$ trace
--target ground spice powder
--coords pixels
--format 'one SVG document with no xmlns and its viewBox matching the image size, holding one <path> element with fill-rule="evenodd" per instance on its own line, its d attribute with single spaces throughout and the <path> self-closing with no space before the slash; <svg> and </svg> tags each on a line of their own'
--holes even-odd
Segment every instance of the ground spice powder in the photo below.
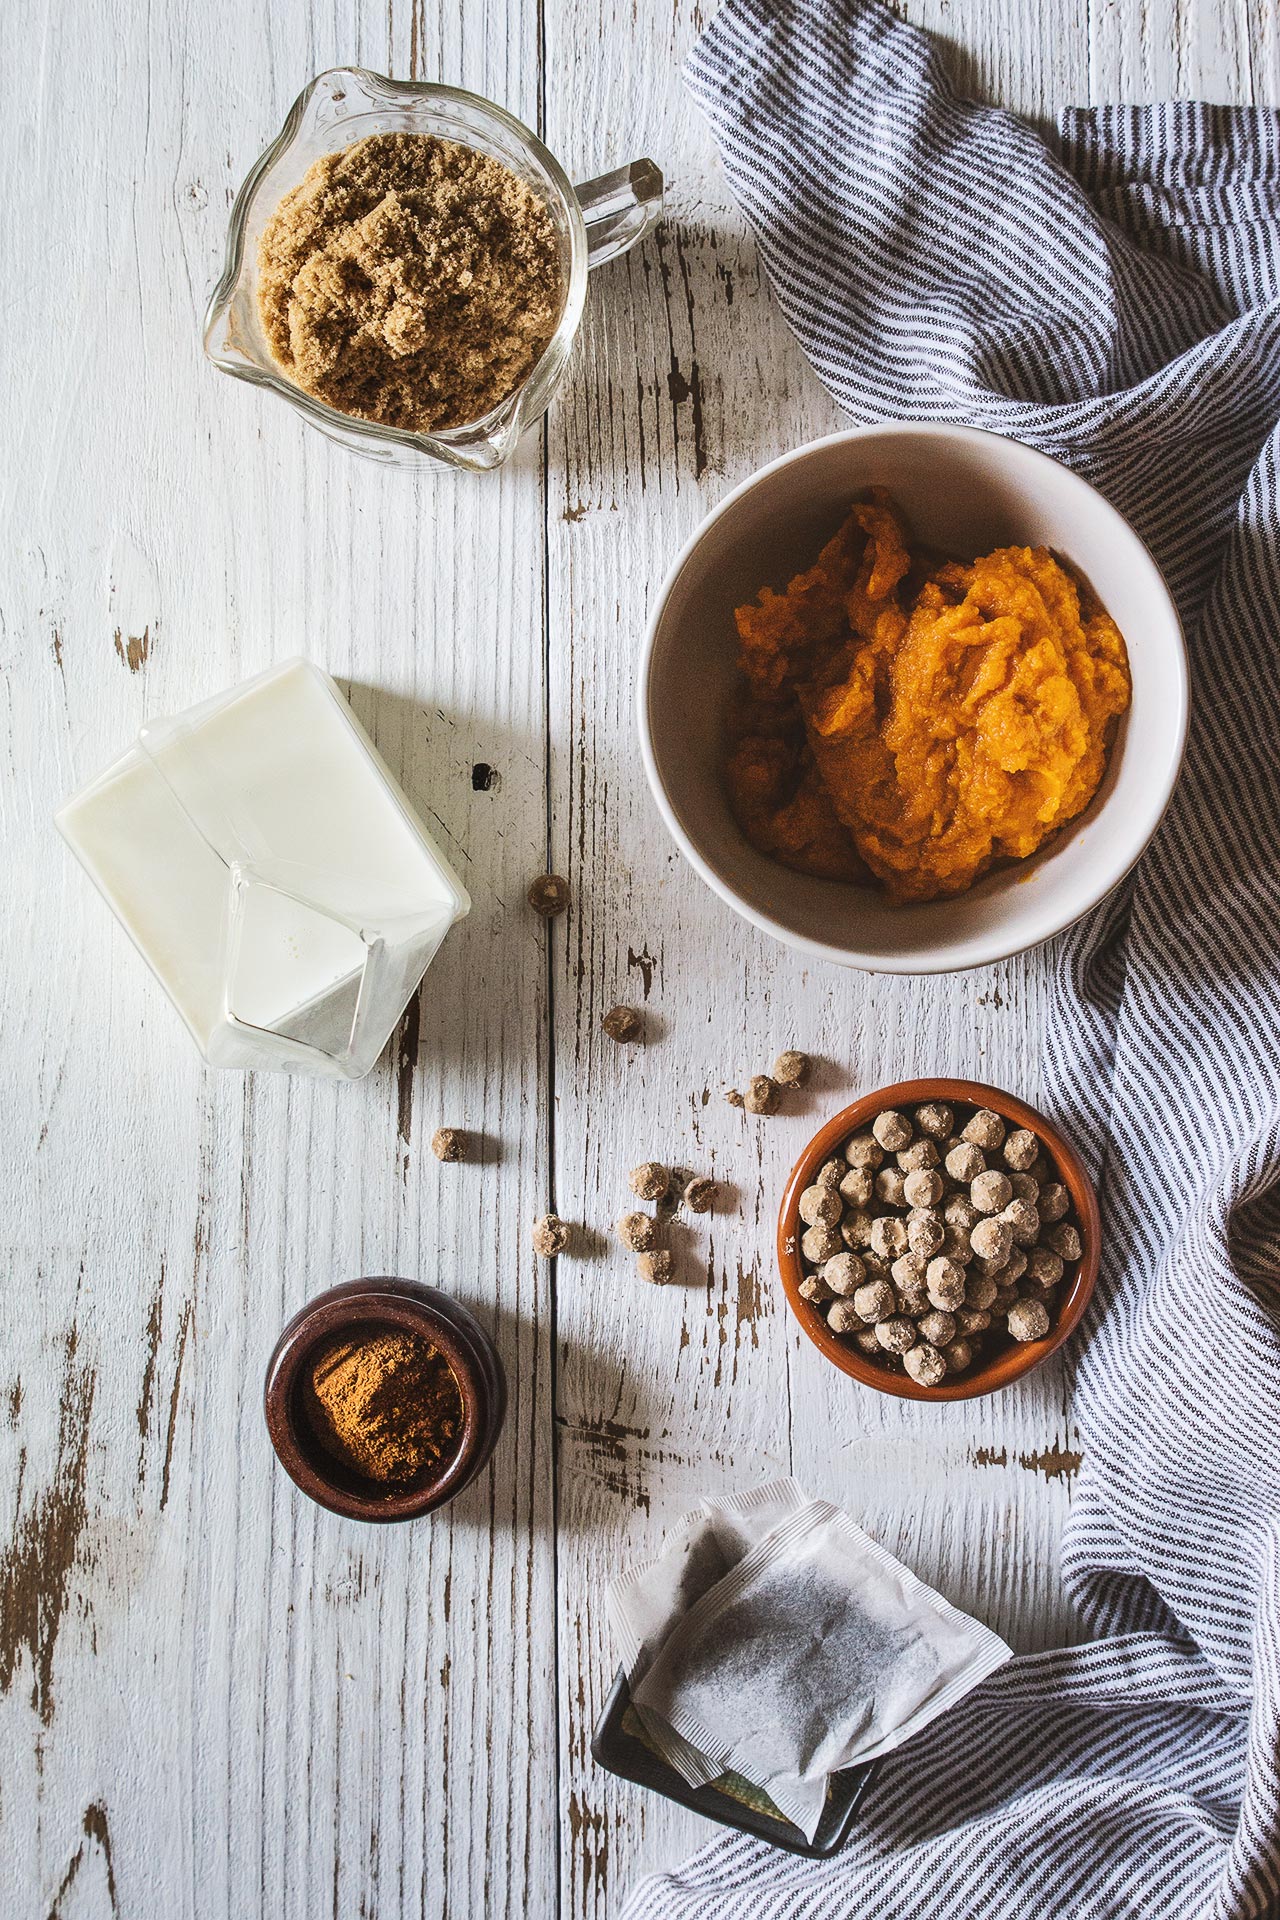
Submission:
<svg viewBox="0 0 1280 1920">
<path fill-rule="evenodd" d="M 342 412 L 406 431 L 429 432 L 465 425 L 482 417 L 522 385 L 556 329 L 563 303 L 563 277 L 554 225 L 545 202 L 509 168 L 487 154 L 431 134 L 377 134 L 314 161 L 300 183 L 281 199 L 259 240 L 259 312 L 272 354 L 294 384 Z"/>
<path fill-rule="evenodd" d="M 413 1331 L 375 1327 L 362 1334 L 338 1336 L 324 1346 L 308 1368 L 304 1383 L 307 1408 L 318 1442 L 344 1466 L 378 1483 L 404 1483 L 441 1467 L 458 1448 L 463 1422 L 463 1405 L 457 1381 L 442 1353 Z"/>
</svg>

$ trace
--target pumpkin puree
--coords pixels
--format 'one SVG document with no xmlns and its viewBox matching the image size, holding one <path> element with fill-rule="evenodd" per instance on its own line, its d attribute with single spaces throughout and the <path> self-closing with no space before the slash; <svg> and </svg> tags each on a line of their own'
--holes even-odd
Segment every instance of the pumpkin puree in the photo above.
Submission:
<svg viewBox="0 0 1280 1920">
<path fill-rule="evenodd" d="M 729 719 L 728 781 L 736 818 L 753 846 L 798 871 L 826 878 L 881 881 L 895 901 L 920 901 L 963 892 L 996 861 L 1025 858 L 1086 807 L 1101 781 L 1115 720 L 1129 705 L 1130 683 L 1124 639 L 1092 594 L 1046 548 L 1008 547 L 961 565 L 909 550 L 906 527 L 886 492 L 877 489 L 855 508 L 809 570 L 736 611 L 742 688 Z"/>
</svg>

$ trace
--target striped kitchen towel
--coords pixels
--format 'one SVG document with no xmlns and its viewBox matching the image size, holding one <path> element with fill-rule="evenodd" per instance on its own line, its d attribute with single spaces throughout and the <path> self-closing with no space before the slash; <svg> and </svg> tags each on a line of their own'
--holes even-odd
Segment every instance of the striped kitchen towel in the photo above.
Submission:
<svg viewBox="0 0 1280 1920">
<path fill-rule="evenodd" d="M 1194 701 L 1189 757 L 1167 820 L 1129 886 L 1058 943 L 1047 1059 L 1047 1105 L 1090 1154 L 1105 1206 L 1104 1271 L 1079 1356 L 1076 1408 L 1086 1458 L 1064 1543 L 1064 1570 L 1092 1643 L 1016 1659 L 882 1768 L 851 1845 L 831 1863 L 800 1862 L 743 1838 L 717 1838 L 677 1872 L 642 1883 L 626 1910 L 633 1920 L 842 1920 L 846 1917 L 1250 1917 L 1280 1912 L 1280 957 L 1280 432 L 1280 116 L 1192 104 L 1069 112 L 1057 156 L 1010 114 L 958 100 L 928 39 L 870 0 L 730 0 L 692 54 L 687 78 L 708 116 L 780 303 L 818 374 L 854 420 L 952 419 L 1020 438 L 1061 458 L 1104 490 L 1151 544 L 1179 600 L 1193 657 Z"/>
</svg>

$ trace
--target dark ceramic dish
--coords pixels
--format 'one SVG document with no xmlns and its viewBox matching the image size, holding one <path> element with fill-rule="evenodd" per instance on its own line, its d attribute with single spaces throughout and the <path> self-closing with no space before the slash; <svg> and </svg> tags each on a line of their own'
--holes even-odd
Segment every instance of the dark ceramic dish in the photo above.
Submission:
<svg viewBox="0 0 1280 1920">
<path fill-rule="evenodd" d="M 709 1819 L 751 1835 L 771 1845 L 815 1860 L 832 1856 L 846 1844 L 854 1824 L 856 1813 L 877 1769 L 877 1761 L 849 1768 L 830 1776 L 827 1801 L 812 1842 L 806 1840 L 803 1831 L 786 1820 L 758 1810 L 712 1786 L 693 1788 L 625 1725 L 631 1700 L 625 1672 L 620 1669 L 591 1740 L 592 1757 L 605 1770 L 649 1789 Z"/>
<path fill-rule="evenodd" d="M 960 1400 L 995 1392 L 1038 1367 L 1071 1336 L 1083 1315 L 1098 1273 L 1100 1226 L 1098 1205 L 1090 1177 L 1078 1153 L 1052 1123 L 1031 1106 L 998 1088 L 958 1079 L 930 1078 L 899 1083 L 868 1094 L 833 1116 L 811 1140 L 788 1179 L 778 1223 L 778 1259 L 787 1302 L 807 1335 L 834 1365 L 862 1384 L 896 1396 L 925 1401 Z M 885 1109 L 904 1109 L 933 1101 L 990 1108 L 1014 1127 L 1034 1131 L 1071 1195 L 1070 1217 L 1082 1237 L 1082 1257 L 1064 1279 L 1048 1333 L 1041 1340 L 998 1347 L 978 1357 L 970 1370 L 933 1388 L 862 1355 L 830 1329 L 821 1315 L 798 1292 L 804 1271 L 798 1247 L 803 1228 L 798 1216 L 799 1195 L 812 1183 L 822 1162 L 838 1153 L 847 1139 Z"/>
<path fill-rule="evenodd" d="M 469 1310 L 436 1288 L 398 1278 L 366 1278 L 343 1283 L 309 1301 L 286 1325 L 270 1358 L 265 1381 L 264 1408 L 270 1439 L 286 1472 L 315 1502 L 345 1517 L 380 1523 L 407 1520 L 429 1512 L 453 1498 L 483 1470 L 498 1438 L 506 1408 L 506 1380 L 492 1340 Z M 457 1380 L 463 1404 L 463 1428 L 458 1448 L 442 1467 L 412 1483 L 389 1490 L 346 1469 L 318 1443 L 305 1410 L 302 1391 L 306 1364 L 319 1345 L 333 1337 L 369 1327 L 402 1329 L 424 1337 L 446 1358 Z"/>
</svg>

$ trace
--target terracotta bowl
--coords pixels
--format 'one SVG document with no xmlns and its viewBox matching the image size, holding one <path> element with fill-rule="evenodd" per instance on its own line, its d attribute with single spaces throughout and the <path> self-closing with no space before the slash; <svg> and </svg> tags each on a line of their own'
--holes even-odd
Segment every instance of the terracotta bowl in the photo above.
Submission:
<svg viewBox="0 0 1280 1920">
<path fill-rule="evenodd" d="M 835 1114 L 811 1140 L 789 1176 L 778 1220 L 778 1256 L 785 1295 L 804 1332 L 834 1365 L 860 1383 L 900 1397 L 926 1401 L 954 1401 L 990 1394 L 1033 1371 L 1069 1338 L 1080 1321 L 1095 1284 L 1099 1262 L 1100 1219 L 1096 1195 L 1082 1159 L 1060 1132 L 1038 1111 L 1003 1090 L 985 1084 L 956 1079 L 932 1078 L 903 1082 L 873 1091 Z M 934 1100 L 990 1108 L 1015 1127 L 1035 1132 L 1071 1196 L 1071 1213 L 1084 1244 L 1081 1260 L 1066 1271 L 1048 1334 L 1038 1341 L 997 1346 L 977 1358 L 970 1370 L 933 1388 L 863 1356 L 828 1328 L 824 1319 L 798 1292 L 804 1272 L 798 1246 L 803 1227 L 798 1215 L 798 1200 L 824 1162 L 838 1153 L 847 1139 L 885 1109 L 908 1109 Z"/>
<path fill-rule="evenodd" d="M 430 1512 L 455 1497 L 485 1468 L 498 1438 L 506 1408 L 505 1376 L 493 1341 L 469 1310 L 436 1288 L 399 1278 L 364 1278 L 337 1285 L 308 1302 L 286 1325 L 272 1354 L 265 1379 L 264 1410 L 270 1438 L 283 1467 L 300 1489 L 320 1505 L 349 1518 L 379 1523 L 408 1520 Z M 424 1337 L 446 1358 L 458 1382 L 465 1414 L 458 1450 L 434 1474 L 390 1491 L 345 1468 L 318 1443 L 306 1411 L 302 1391 L 306 1364 L 319 1346 L 337 1334 L 352 1335 L 357 1328 L 402 1329 Z"/>
</svg>

